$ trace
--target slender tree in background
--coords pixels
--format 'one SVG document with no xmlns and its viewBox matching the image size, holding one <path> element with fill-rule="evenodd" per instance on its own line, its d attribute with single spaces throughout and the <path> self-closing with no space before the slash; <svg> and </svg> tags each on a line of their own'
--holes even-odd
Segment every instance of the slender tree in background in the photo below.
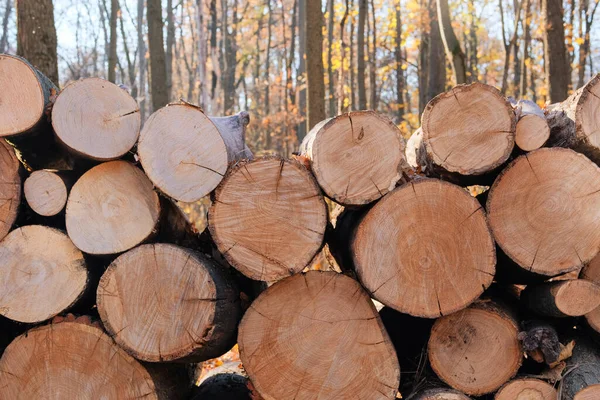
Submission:
<svg viewBox="0 0 600 400">
<path fill-rule="evenodd" d="M 448 4 L 448 0 L 437 0 L 437 12 L 441 35 L 445 48 L 447 57 L 451 65 L 456 84 L 461 84 L 466 83 L 466 62 L 465 55 L 456 36 L 452 27 L 450 13 Z"/>
<path fill-rule="evenodd" d="M 404 97 L 404 74 L 402 40 L 402 24 L 401 1 L 397 0 L 395 4 L 395 21 L 396 25 L 395 38 L 395 59 L 396 63 L 395 67 L 396 71 L 396 100 L 398 108 L 397 114 L 398 120 L 403 120 L 405 110 Z"/>
<path fill-rule="evenodd" d="M 136 98 L 138 95 L 138 91 L 136 79 L 135 66 L 136 60 L 132 58 L 129 49 L 129 45 L 127 40 L 123 17 L 121 12 L 118 17 L 123 47 L 127 64 L 127 69 L 126 74 L 128 78 L 128 83 L 132 97 Z"/>
<path fill-rule="evenodd" d="M 144 37 L 144 0 L 138 0 L 137 7 L 137 32 L 138 54 L 138 77 L 139 97 L 138 102 L 140 106 L 141 121 L 145 121 L 146 90 L 146 70 L 147 66 L 146 61 L 146 47 Z"/>
<path fill-rule="evenodd" d="M 524 11 L 525 13 L 523 21 L 524 38 L 523 41 L 523 55 L 521 59 L 521 63 L 520 82 L 520 96 L 525 97 L 528 89 L 527 76 L 528 73 L 527 68 L 529 57 L 529 48 L 531 40 L 530 25 L 531 0 L 525 0 Z"/>
<path fill-rule="evenodd" d="M 57 54 L 57 41 L 52 0 L 17 0 L 16 6 L 17 16 L 17 54 L 25 58 L 52 81 L 58 84 L 59 80 Z"/>
<path fill-rule="evenodd" d="M 498 0 L 500 15 L 501 19 L 502 37 L 505 52 L 503 76 L 502 75 L 501 93 L 506 94 L 508 82 L 508 77 L 510 58 L 511 53 L 516 46 L 518 35 L 518 27 L 521 15 L 521 8 L 523 4 L 523 1 L 517 2 L 517 6 L 515 10 L 515 14 L 513 32 L 509 40 L 507 37 L 506 28 L 503 4 L 503 0 Z"/>
<path fill-rule="evenodd" d="M 479 71 L 478 68 L 478 35 L 477 37 L 478 23 L 479 23 L 477 15 L 476 16 L 475 0 L 469 0 L 469 11 L 470 25 L 468 41 L 469 48 L 468 67 L 469 77 L 471 82 L 474 82 L 478 80 Z"/>
<path fill-rule="evenodd" d="M 207 64 L 208 60 L 207 55 L 207 42 L 205 24 L 206 26 L 204 11 L 204 0 L 196 0 L 195 4 L 196 8 L 198 39 L 197 46 L 198 54 L 199 96 L 199 104 L 204 110 L 208 105 L 208 95 L 207 74 Z"/>
<path fill-rule="evenodd" d="M 349 16 L 350 12 L 350 0 L 345 0 L 345 4 L 344 13 L 341 19 L 340 24 L 340 57 L 341 61 L 339 70 L 337 99 L 338 101 L 338 109 L 337 107 L 338 114 L 342 114 L 346 107 L 346 92 L 345 94 L 346 76 L 345 63 L 344 61 L 346 57 L 346 52 L 348 45 L 345 38 L 345 30 L 346 22 Z"/>
<path fill-rule="evenodd" d="M 431 31 L 431 21 L 430 17 L 432 3 L 435 11 L 436 0 L 420 0 L 419 6 L 422 11 L 420 14 L 421 18 L 419 25 L 420 27 L 420 41 L 418 49 L 418 78 L 419 96 L 418 101 L 419 115 L 421 115 L 428 101 L 428 87 L 429 50 Z"/>
<path fill-rule="evenodd" d="M 173 61 L 173 55 L 175 39 L 175 28 L 174 13 L 173 4 L 172 0 L 167 0 L 167 26 L 166 49 L 165 57 L 166 63 L 166 80 L 167 92 L 170 99 L 172 94 L 172 90 Z"/>
<path fill-rule="evenodd" d="M 566 99 L 568 94 L 568 76 L 569 70 L 567 59 L 563 21 L 563 8 L 560 0 L 542 0 L 542 12 L 544 29 L 545 63 L 545 70 L 548 86 L 549 100 L 553 103 L 562 101 Z"/>
<path fill-rule="evenodd" d="M 327 9 L 328 19 L 327 29 L 328 37 L 327 67 L 328 83 L 328 115 L 331 117 L 336 115 L 336 103 L 334 86 L 333 63 L 333 50 L 334 28 L 334 19 L 335 15 L 334 8 L 334 0 L 329 0 Z"/>
<path fill-rule="evenodd" d="M 307 77 L 308 92 L 307 111 L 308 129 L 312 129 L 317 123 L 325 119 L 325 94 L 323 56 L 323 16 L 321 8 L 321 0 L 306 0 L 306 18 L 304 22 L 306 25 L 306 55 Z"/>
<path fill-rule="evenodd" d="M 446 77 L 446 69 L 445 54 L 439 26 L 439 21 L 435 3 L 436 0 L 432 0 L 429 8 L 430 36 L 428 51 L 428 67 L 426 85 L 426 91 L 427 95 L 425 101 L 427 102 L 439 94 L 445 91 Z"/>
<path fill-rule="evenodd" d="M 307 39 L 306 34 L 306 20 L 307 16 L 306 12 L 307 0 L 298 0 L 298 21 L 299 36 L 298 40 L 299 46 L 299 60 L 297 74 L 297 87 L 299 88 L 298 99 L 298 104 L 299 112 L 301 117 L 306 117 L 307 94 L 306 83 L 306 57 L 307 53 L 306 42 Z M 302 141 L 307 132 L 307 124 L 305 119 L 301 119 L 303 120 L 299 123 L 297 135 L 299 141 Z"/>
<path fill-rule="evenodd" d="M 590 52 L 590 35 L 595 13 L 600 3 L 600 0 L 596 0 L 591 6 L 589 0 L 580 0 L 581 8 L 580 15 L 582 16 L 582 20 L 580 23 L 580 30 L 583 30 L 583 42 L 580 46 L 578 72 L 578 87 L 584 86 L 585 81 L 585 69 L 586 61 Z"/>
<path fill-rule="evenodd" d="M 9 21 L 12 11 L 12 5 L 14 0 L 6 0 L 5 6 L 5 10 L 4 15 L 2 21 L 2 35 L 0 38 L 0 53 L 5 53 L 8 49 L 8 25 Z"/>
<path fill-rule="evenodd" d="M 169 103 L 169 99 L 166 84 L 167 76 L 166 69 L 165 52 L 163 38 L 163 26 L 161 0 L 147 0 L 148 43 L 149 43 L 151 83 L 152 105 L 153 110 L 157 110 Z"/>
<path fill-rule="evenodd" d="M 358 107 L 361 111 L 367 109 L 366 85 L 365 82 L 365 28 L 368 9 L 368 0 L 359 0 L 358 28 L 357 39 L 357 73 L 358 95 Z"/>
<path fill-rule="evenodd" d="M 108 81 L 115 83 L 116 77 L 117 55 L 117 22 L 119 11 L 119 4 L 118 0 L 111 0 L 111 10 L 109 23 L 110 31 L 109 47 L 108 66 Z"/>
<path fill-rule="evenodd" d="M 298 0 L 294 0 L 292 10 L 292 17 L 291 34 L 286 75 L 286 87 L 288 94 L 289 102 L 291 106 L 296 106 L 296 97 L 295 88 L 293 84 L 293 67 L 295 62 L 296 48 L 297 23 L 298 5 Z"/>
<path fill-rule="evenodd" d="M 371 10 L 371 50 L 369 53 L 369 71 L 370 93 L 370 102 L 369 100 L 370 109 L 377 110 L 378 106 L 377 83 L 377 57 L 376 53 L 377 47 L 377 32 L 376 13 L 375 9 L 374 0 L 370 0 Z"/>
</svg>

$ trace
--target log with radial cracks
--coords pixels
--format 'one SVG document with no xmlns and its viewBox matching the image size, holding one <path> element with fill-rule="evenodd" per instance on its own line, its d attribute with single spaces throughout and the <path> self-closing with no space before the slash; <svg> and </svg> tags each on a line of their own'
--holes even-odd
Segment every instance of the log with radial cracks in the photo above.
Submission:
<svg viewBox="0 0 600 400">
<path fill-rule="evenodd" d="M 518 337 L 519 327 L 512 315 L 504 309 L 489 301 L 479 301 L 466 309 L 438 319 L 432 329 L 428 349 L 429 360 L 432 368 L 439 377 L 452 387 L 469 395 L 478 396 L 493 392 L 515 375 L 521 364 L 523 356 L 521 346 Z"/>
<path fill-rule="evenodd" d="M 309 171 L 298 162 L 274 157 L 263 157 L 244 163 L 239 164 L 229 172 L 215 192 L 214 202 L 209 211 L 208 221 L 211 235 L 219 250 L 230 264 L 245 275 L 255 280 L 274 281 L 301 271 L 309 264 L 322 245 L 327 222 L 327 208 L 320 190 Z"/>
<path fill-rule="evenodd" d="M 305 274 L 298 274 L 279 281 L 262 293 L 247 311 L 242 321 L 238 338 L 241 360 L 248 375 L 259 394 L 266 400 L 370 398 L 395 399 L 399 385 L 400 369 L 394 349 L 375 308 L 368 295 L 357 282 L 346 276 L 332 272 L 309 271 Z"/>
<path fill-rule="evenodd" d="M 48 217 L 57 215 L 63 210 L 67 203 L 68 191 L 71 186 L 69 174 L 51 170 L 34 171 L 25 181 L 24 186 L 24 195 L 25 199 L 32 210 L 39 215 Z"/>
<path fill-rule="evenodd" d="M 545 277 L 550 277 L 579 269 L 593 258 L 600 248 L 600 231 L 596 228 L 600 222 L 600 169 L 586 157 L 571 150 L 558 148 L 545 148 L 531 152 L 516 159 L 499 176 L 490 190 L 487 202 L 488 217 L 491 229 L 497 243 L 507 256 L 514 261 L 519 269 Z"/>
<path fill-rule="evenodd" d="M 460 187 L 436 179 L 420 179 L 404 185 L 392 192 L 374 206 L 360 222 L 350 240 L 353 266 L 359 279 L 372 296 L 384 304 L 401 312 L 421 317 L 434 318 L 451 313 L 466 307 L 477 298 L 491 284 L 495 270 L 495 248 L 487 225 L 484 211 L 478 202 Z"/>
<path fill-rule="evenodd" d="M 168 196 L 179 201 L 190 202 L 196 201 L 208 194 L 220 183 L 227 170 L 228 164 L 242 158 L 251 158 L 252 154 L 245 145 L 244 137 L 245 127 L 249 118 L 246 112 L 234 116 L 210 119 L 197 107 L 185 104 L 173 104 L 160 109 L 150 116 L 141 133 L 138 151 L 142 165 L 155 186 Z"/>
<path fill-rule="evenodd" d="M 556 400 L 558 394 L 555 388 L 547 382 L 538 379 L 530 378 L 517 378 L 504 385 L 495 395 L 495 400 Z"/>
<path fill-rule="evenodd" d="M 114 340 L 129 353 L 141 360 L 153 362 L 164 361 L 198 362 L 217 357 L 228 351 L 235 344 L 236 328 L 241 316 L 239 293 L 228 272 L 211 261 L 190 250 L 167 244 L 150 244 L 138 247 L 120 256 L 111 264 L 102 277 L 97 294 L 98 310 L 105 327 Z"/>
<path fill-rule="evenodd" d="M 52 110 L 52 125 L 58 139 L 71 152 L 81 157 L 102 161 L 117 159 L 129 152 L 136 143 L 140 132 L 141 118 L 137 102 L 124 90 L 114 84 L 99 78 L 88 78 L 72 82 L 66 86 L 58 96 Z"/>
<path fill-rule="evenodd" d="M 545 117 L 544 113 L 540 107 L 534 102 L 526 100 L 522 100 L 517 103 L 516 108 L 518 116 L 518 121 L 516 126 L 515 141 L 516 145 L 523 151 L 532 151 L 544 146 L 550 135 L 550 129 Z"/>
<path fill-rule="evenodd" d="M 130 249 L 144 241 L 154 233 L 159 220 L 160 208 L 158 195 L 154 192 L 152 184 L 143 172 L 132 164 L 124 161 L 113 161 L 98 165 L 84 174 L 73 186 L 66 207 L 66 226 L 68 234 L 75 245 L 84 252 L 97 255 L 116 254 Z"/>
<path fill-rule="evenodd" d="M 404 152 L 404 142 L 397 127 L 386 118 L 372 111 L 361 111 L 344 114 L 324 121 L 316 125 L 303 140 L 300 149 L 301 154 L 310 160 L 310 166 L 319 184 L 327 196 L 339 203 L 346 205 L 360 205 L 369 203 L 380 198 L 393 189 L 402 176 L 402 171 L 405 167 Z"/>
<path fill-rule="evenodd" d="M 82 254 L 65 234 L 55 229 L 37 225 L 30 225 L 13 230 L 0 244 L 0 314 L 18 322 L 33 323 L 42 322 L 69 308 L 81 297 L 88 284 L 88 274 Z"/>
<path fill-rule="evenodd" d="M 589 313 L 600 306 L 600 285 L 590 281 L 581 279 L 574 279 L 570 280 L 562 280 L 531 285 L 528 285 L 521 295 L 521 301 L 531 310 L 539 314 L 552 317 L 575 317 L 584 315 Z"/>
<path fill-rule="evenodd" d="M 0 240 L 7 235 L 17 218 L 19 205 L 21 200 L 21 179 L 19 171 L 20 167 L 20 163 L 16 156 L 13 148 L 7 144 L 4 140 L 0 139 Z"/>
</svg>

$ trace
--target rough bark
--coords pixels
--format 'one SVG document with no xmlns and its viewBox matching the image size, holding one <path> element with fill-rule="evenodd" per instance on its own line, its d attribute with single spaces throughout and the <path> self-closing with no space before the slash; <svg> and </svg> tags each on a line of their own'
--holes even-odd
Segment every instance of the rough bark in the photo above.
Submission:
<svg viewBox="0 0 600 400">
<path fill-rule="evenodd" d="M 169 95 L 165 84 L 167 78 L 164 43 L 163 40 L 163 31 L 162 8 L 160 0 L 147 0 L 147 13 L 148 35 L 150 62 L 152 107 L 154 111 L 168 104 L 169 100 Z"/>
<path fill-rule="evenodd" d="M 336 113 L 336 101 L 334 93 L 334 77 L 332 64 L 333 62 L 333 54 L 334 23 L 335 19 L 334 4 L 334 0 L 329 0 L 327 11 L 328 15 L 327 32 L 328 43 L 327 56 L 328 91 L 328 113 L 330 117 L 334 116 Z"/>
<path fill-rule="evenodd" d="M 572 400 L 577 399 L 577 393 L 590 386 L 595 385 L 600 383 L 600 353 L 598 350 L 598 344 L 588 337 L 576 333 L 573 338 L 575 341 L 575 346 L 573 349 L 572 356 L 566 360 L 566 366 L 565 371 L 569 371 L 562 379 L 559 388 L 561 395 L 561 399 L 568 400 Z"/>
<path fill-rule="evenodd" d="M 548 85 L 549 99 L 552 103 L 560 102 L 566 99 L 568 94 L 568 80 L 569 69 L 567 59 L 563 21 L 563 9 L 561 0 L 542 0 L 542 11 L 544 30 L 544 34 L 545 74 Z"/>
<path fill-rule="evenodd" d="M 436 96 L 445 91 L 446 77 L 446 62 L 443 44 L 441 36 L 438 16 L 434 7 L 429 7 L 430 33 L 429 38 L 428 55 L 427 86 L 425 102 L 428 102 Z M 433 0 L 434 4 L 437 0 Z"/>
<path fill-rule="evenodd" d="M 357 37 L 357 74 L 358 96 L 358 110 L 367 110 L 366 82 L 365 75 L 366 70 L 365 61 L 365 29 L 368 7 L 368 0 L 359 0 L 358 28 Z"/>
<path fill-rule="evenodd" d="M 395 47 L 394 52 L 396 64 L 395 63 L 396 75 L 396 101 L 398 109 L 397 114 L 398 120 L 402 122 L 405 113 L 404 92 L 404 75 L 403 62 L 402 33 L 402 19 L 401 2 L 397 1 L 394 6 L 395 8 L 396 28 Z"/>
<path fill-rule="evenodd" d="M 592 311 L 600 305 L 600 286 L 592 282 L 584 280 L 575 279 L 573 280 L 568 280 L 545 283 L 534 285 L 528 285 L 521 295 L 521 301 L 531 310 L 539 314 L 551 317 L 573 317 L 582 316 Z"/>
<path fill-rule="evenodd" d="M 466 77 L 466 59 L 459 42 L 452 27 L 451 22 L 450 11 L 448 5 L 448 0 L 437 0 L 437 12 L 441 35 L 445 48 L 447 57 L 452 67 L 454 77 L 456 85 L 462 84 L 467 82 Z"/>
<path fill-rule="evenodd" d="M 144 4 L 144 0 L 138 0 L 137 7 L 137 42 L 138 46 L 137 50 L 139 63 L 138 68 L 138 77 L 139 97 L 135 100 L 139 103 L 141 122 L 145 121 L 146 107 L 146 44 L 144 38 Z"/>
<path fill-rule="evenodd" d="M 306 10 L 307 0 L 298 0 L 298 27 L 299 59 L 297 73 L 298 103 L 298 108 L 300 116 L 305 118 L 298 124 L 298 134 L 297 132 L 298 141 L 301 142 L 309 130 L 306 118 L 307 91 L 306 84 L 306 76 L 307 36 L 306 23 L 307 19 Z"/>
<path fill-rule="evenodd" d="M 308 99 L 307 100 L 307 113 L 308 129 L 312 129 L 316 124 L 325 119 L 325 89 L 323 71 L 323 36 L 322 32 L 323 18 L 320 0 L 306 0 L 306 19 L 304 22 L 307 35 L 306 48 L 307 82 Z"/>
<path fill-rule="evenodd" d="M 531 40 L 530 26 L 531 10 L 531 0 L 522 0 L 525 1 L 524 9 L 525 11 L 523 22 L 522 24 L 524 32 L 523 45 L 522 43 L 523 51 L 523 55 L 521 60 L 520 71 L 520 84 L 519 92 L 522 97 L 527 97 L 528 84 L 527 82 L 528 76 L 527 67 L 527 63 L 529 59 L 529 48 Z"/>
<path fill-rule="evenodd" d="M 175 22 L 173 4 L 173 0 L 167 0 L 166 8 L 167 14 L 167 18 L 166 22 L 167 26 L 166 49 L 165 55 L 166 71 L 166 87 L 168 99 L 171 99 L 173 88 L 173 56 L 175 41 Z"/>
<path fill-rule="evenodd" d="M 109 46 L 108 67 L 108 81 L 115 83 L 116 81 L 117 52 L 117 22 L 119 11 L 120 13 L 118 0 L 111 0 L 111 9 L 109 22 L 110 32 Z"/>
</svg>

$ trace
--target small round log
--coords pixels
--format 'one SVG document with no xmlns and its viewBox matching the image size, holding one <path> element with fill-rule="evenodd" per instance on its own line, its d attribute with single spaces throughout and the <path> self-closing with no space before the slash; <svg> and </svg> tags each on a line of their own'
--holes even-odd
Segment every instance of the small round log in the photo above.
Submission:
<svg viewBox="0 0 600 400">
<path fill-rule="evenodd" d="M 113 161 L 96 166 L 84 174 L 73 186 L 66 206 L 66 227 L 70 238 L 79 249 L 89 254 L 102 255 L 114 254 L 126 251 L 141 243 L 153 234 L 159 220 L 160 208 L 158 195 L 154 192 L 152 184 L 141 170 L 130 163 L 123 161 Z"/>
<path fill-rule="evenodd" d="M 466 309 L 437 320 L 432 329 L 428 350 L 431 367 L 442 380 L 452 387 L 469 395 L 478 396 L 493 392 L 515 375 L 521 364 L 523 356 L 518 336 L 519 328 L 514 318 L 502 308 L 489 301 L 480 301 Z"/>
<path fill-rule="evenodd" d="M 319 184 L 327 196 L 342 205 L 358 205 L 367 204 L 378 199 L 393 189 L 402 176 L 402 169 L 405 163 L 404 156 L 404 142 L 398 129 L 391 121 L 372 111 L 359 111 L 344 114 L 324 121 L 316 125 L 305 137 L 300 147 L 301 154 L 310 160 L 310 166 Z"/>
<path fill-rule="evenodd" d="M 63 321 L 36 328 L 16 338 L 6 349 L 0 360 L 0 398 L 20 400 L 41 398 L 60 399 L 94 398 L 103 399 L 158 399 L 155 387 L 151 377 L 142 365 L 122 350 L 98 327 L 84 323 Z"/>
<path fill-rule="evenodd" d="M 493 170 L 503 164 L 509 157 L 514 147 L 516 120 L 513 109 L 505 97 L 494 87 L 479 83 L 475 83 L 468 85 L 460 85 L 432 99 L 427 105 L 422 116 L 422 132 L 428 161 L 437 167 L 449 172 L 464 175 L 480 175 Z"/>
<path fill-rule="evenodd" d="M 446 388 L 432 388 L 420 392 L 413 397 L 412 396 L 409 398 L 416 400 L 470 400 L 470 398 L 464 394 L 458 391 L 452 389 Z"/>
<path fill-rule="evenodd" d="M 526 100 L 520 100 L 517 105 L 518 121 L 516 126 L 515 141 L 516 145 L 522 150 L 527 152 L 535 150 L 542 147 L 546 142 L 550 135 L 550 130 L 543 111 L 536 103 Z"/>
<path fill-rule="evenodd" d="M 521 301 L 531 310 L 539 314 L 552 317 L 575 317 L 584 315 L 589 313 L 600 306 L 600 285 L 590 281 L 581 279 L 574 279 L 569 280 L 550 282 L 534 285 L 528 285 L 521 295 Z"/>
<path fill-rule="evenodd" d="M 600 398 L 600 384 L 596 384 L 587 387 L 575 394 L 574 399 L 575 400 L 596 400 Z"/>
<path fill-rule="evenodd" d="M 579 277 L 580 279 L 584 279 L 595 283 L 600 285 L 600 255 L 596 255 L 581 271 Z M 585 315 L 586 320 L 589 326 L 596 332 L 600 333 L 600 307 L 598 307 Z"/>
<path fill-rule="evenodd" d="M 17 219 L 18 210 L 21 200 L 21 188 L 20 165 L 19 161 L 16 156 L 13 148 L 0 138 L 0 240 L 6 236 Z"/>
<path fill-rule="evenodd" d="M 215 199 L 209 211 L 208 220 L 211 235 L 218 249 L 232 266 L 251 279 L 266 281 L 274 281 L 301 271 L 306 267 L 321 248 L 327 223 L 327 207 L 320 190 L 309 171 L 298 162 L 274 157 L 265 157 L 239 164 L 229 172 L 215 192 Z"/>
<path fill-rule="evenodd" d="M 420 317 L 434 318 L 451 313 L 466 307 L 480 296 L 492 282 L 495 270 L 495 248 L 487 225 L 484 211 L 478 201 L 461 188 L 452 184 L 434 179 L 420 179 L 400 187 L 376 204 L 361 221 L 351 241 L 351 251 L 356 273 L 363 286 L 380 302 L 401 312 Z"/>
<path fill-rule="evenodd" d="M 241 316 L 239 293 L 230 276 L 213 262 L 188 249 L 168 244 L 149 244 L 140 246 L 118 257 L 108 268 L 101 279 L 97 294 L 97 305 L 100 316 L 107 331 L 121 347 L 139 360 L 154 362 L 165 361 L 198 362 L 217 357 L 228 351 L 235 344 L 236 328 Z"/>
<path fill-rule="evenodd" d="M 66 178 L 57 171 L 47 170 L 33 171 L 30 176 L 25 180 L 24 187 L 24 195 L 27 202 L 31 209 L 36 213 L 42 216 L 49 217 L 57 215 L 65 208 L 67 201 L 69 186 Z"/>
<path fill-rule="evenodd" d="M 88 275 L 85 262 L 82 254 L 65 234 L 55 229 L 37 225 L 30 225 L 13 230 L 0 244 L 0 295 L 0 314 L 18 322 L 33 323 L 45 321 L 71 307 L 82 295 L 88 284 Z"/>
<path fill-rule="evenodd" d="M 276 283 L 263 292 L 247 311 L 241 323 L 238 340 L 241 361 L 255 388 L 265 400 L 320 399 L 364 398 L 395 399 L 398 391 L 400 369 L 393 346 L 368 295 L 357 282 L 350 278 L 334 272 L 309 271 L 308 273 L 291 276 Z"/>
<path fill-rule="evenodd" d="M 140 132 L 141 118 L 137 102 L 127 92 L 111 82 L 98 78 L 87 78 L 70 83 L 60 92 L 52 109 L 52 125 L 57 137 L 70 151 L 79 156 L 94 160 L 103 161 L 117 159 L 126 154 L 136 144 Z"/>
<path fill-rule="evenodd" d="M 229 362 L 210 370 L 206 375 L 201 378 L 199 385 L 193 392 L 190 400 L 252 400 L 252 392 L 250 388 L 251 383 L 242 368 L 241 363 L 237 362 Z"/>
<path fill-rule="evenodd" d="M 546 382 L 538 379 L 530 378 L 517 378 L 504 385 L 496 394 L 494 400 L 556 400 L 558 395 L 556 390 L 553 386 Z"/>
<path fill-rule="evenodd" d="M 600 207 L 600 169 L 586 157 L 571 150 L 559 148 L 543 148 L 517 158 L 502 172 L 491 188 L 488 196 L 487 207 L 489 224 L 498 245 L 520 268 L 538 276 L 542 279 L 555 276 L 579 269 L 596 255 L 600 246 L 600 230 L 596 229 L 600 221 L 600 215 L 597 211 Z"/>
</svg>

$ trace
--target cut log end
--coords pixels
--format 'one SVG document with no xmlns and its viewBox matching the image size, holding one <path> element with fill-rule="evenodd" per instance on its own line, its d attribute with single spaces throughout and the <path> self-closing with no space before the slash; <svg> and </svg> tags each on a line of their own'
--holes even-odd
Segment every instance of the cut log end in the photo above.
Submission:
<svg viewBox="0 0 600 400">
<path fill-rule="evenodd" d="M 142 245 L 118 257 L 108 268 L 101 279 L 97 295 L 98 311 L 107 330 L 117 343 L 138 359 L 151 362 L 185 360 L 195 362 L 217 357 L 229 350 L 235 342 L 235 330 L 240 317 L 239 294 L 230 279 L 210 261 L 184 248 L 166 244 Z"/>
<path fill-rule="evenodd" d="M 470 400 L 470 398 L 464 394 L 458 391 L 452 389 L 444 388 L 435 388 L 433 389 L 428 389 L 418 394 L 414 397 L 414 400 Z"/>
<path fill-rule="evenodd" d="M 559 148 L 543 148 L 518 158 L 503 171 L 490 190 L 487 205 L 490 226 L 497 243 L 508 256 L 522 268 L 533 273 L 549 277 L 572 271 L 580 268 L 594 257 L 600 247 L 600 231 L 596 228 L 600 222 L 600 215 L 597 211 L 600 207 L 600 169 L 586 157 L 571 150 Z"/>
<path fill-rule="evenodd" d="M 352 252 L 356 272 L 363 285 L 377 300 L 401 312 L 421 317 L 434 318 L 460 310 L 475 300 L 492 282 L 495 270 L 495 249 L 481 205 L 462 188 L 445 182 L 433 179 L 422 179 L 405 185 L 397 189 L 374 206 L 359 225 L 352 243 Z"/>
<path fill-rule="evenodd" d="M 555 388 L 547 382 L 538 379 L 528 378 L 519 378 L 511 381 L 502 387 L 495 395 L 495 400 L 556 400 L 558 394 Z"/>
<path fill-rule="evenodd" d="M 273 157 L 257 158 L 258 159 L 236 166 L 225 178 L 215 193 L 215 200 L 209 211 L 209 226 L 211 234 L 219 250 L 231 265 L 250 278 L 265 281 L 274 281 L 301 271 L 306 267 L 321 247 L 327 222 L 327 208 L 320 191 L 309 171 L 303 166 L 296 162 Z"/>
<path fill-rule="evenodd" d="M 0 314 L 19 322 L 36 323 L 49 319 L 73 305 L 81 296 L 87 285 L 87 272 L 82 253 L 76 248 L 68 237 L 60 231 L 43 226 L 31 225 L 15 229 L 0 243 L 0 263 L 3 273 L 0 279 L 0 299 Z"/>
<path fill-rule="evenodd" d="M 165 194 L 177 200 L 185 202 L 194 202 L 211 192 L 222 180 L 228 165 L 228 159 L 226 146 L 215 124 L 198 108 L 185 104 L 173 104 L 160 109 L 150 116 L 141 133 L 138 151 L 144 170 L 155 185 Z"/>
<path fill-rule="evenodd" d="M 397 358 L 390 340 L 383 327 L 373 303 L 357 282 L 343 275 L 332 272 L 311 271 L 305 274 L 294 275 L 275 284 L 261 294 L 246 313 L 242 322 L 238 339 L 241 360 L 254 386 L 263 397 L 269 399 L 313 398 L 329 399 L 376 397 L 382 399 L 395 399 L 399 383 L 400 371 Z M 317 351 L 314 345 L 320 343 Z"/>
<path fill-rule="evenodd" d="M 539 116 L 534 114 L 530 114 L 521 118 L 518 122 L 516 127 L 515 142 L 520 149 L 524 151 L 532 151 L 541 148 L 547 141 L 550 135 L 550 129 L 545 118 Z"/>
<path fill-rule="evenodd" d="M 151 235 L 157 225 L 160 213 L 159 196 L 154 192 L 152 184 L 141 170 L 126 161 L 113 161 L 96 166 L 84 174 L 73 186 L 66 206 L 66 228 L 73 243 L 84 252 L 97 255 L 121 253 L 141 243 Z"/>
<path fill-rule="evenodd" d="M 0 54 L 0 86 L 2 90 L 0 97 L 0 137 L 13 136 L 29 130 L 35 126 L 44 116 L 45 99 L 43 90 L 35 71 L 29 63 L 18 57 Z"/>
<path fill-rule="evenodd" d="M 34 171 L 25 181 L 24 186 L 24 195 L 27 202 L 34 212 L 42 216 L 53 216 L 59 214 L 64 208 L 66 204 L 68 195 L 67 187 L 63 179 L 51 170 Z"/>
<path fill-rule="evenodd" d="M 17 218 L 18 210 L 21 200 L 21 180 L 19 172 L 20 164 L 16 156 L 13 148 L 7 143 L 0 138 L 0 241 L 7 235 Z"/>
<path fill-rule="evenodd" d="M 574 396 L 573 400 L 596 400 L 600 398 L 600 384 L 596 384 L 587 387 L 580 391 Z"/>
<path fill-rule="evenodd" d="M 141 118 L 137 102 L 124 90 L 114 84 L 99 78 L 88 78 L 71 83 L 61 91 L 52 109 L 52 125 L 57 137 L 65 146 L 78 155 L 96 160 L 103 161 L 119 158 L 127 153 L 136 143 L 140 132 Z"/>
<path fill-rule="evenodd" d="M 600 74 L 598 74 L 586 84 L 583 89 L 575 110 L 576 129 L 578 137 L 586 138 L 590 145 L 597 149 L 600 149 Z"/>
<path fill-rule="evenodd" d="M 581 271 L 579 277 L 580 279 L 584 279 L 595 283 L 596 284 L 600 285 L 600 253 L 590 261 Z M 589 326 L 595 331 L 600 333 L 600 307 L 598 307 L 584 316 Z"/>
<path fill-rule="evenodd" d="M 522 358 L 522 352 L 518 337 L 518 325 L 510 316 L 490 302 L 478 302 L 469 308 L 439 319 L 435 323 L 432 330 L 428 348 L 429 359 L 433 369 L 440 378 L 454 388 L 470 395 L 477 396 L 492 392 L 496 390 L 516 374 L 521 364 Z"/>
<path fill-rule="evenodd" d="M 528 285 L 521 295 L 521 299 L 532 310 L 540 314 L 553 317 L 575 317 L 584 315 L 590 313 L 600 305 L 600 286 L 593 282 L 580 279 L 573 279 L 571 280 L 557 281 L 544 283 L 536 285 Z"/>
<path fill-rule="evenodd" d="M 460 85 L 445 93 L 439 95 L 428 103 L 424 111 L 422 119 L 423 140 L 425 144 L 428 156 L 435 164 L 450 172 L 454 172 L 464 175 L 479 175 L 492 170 L 504 163 L 510 155 L 514 146 L 516 123 L 516 118 L 510 103 L 493 87 L 479 83 Z"/>
<path fill-rule="evenodd" d="M 404 142 L 397 127 L 389 120 L 371 111 L 361 111 L 344 114 L 323 122 L 311 130 L 302 143 L 301 150 L 302 154 L 311 160 L 311 168 L 323 191 L 336 202 L 347 205 L 359 205 L 366 204 L 378 199 L 394 188 L 401 177 L 404 161 Z"/>
<path fill-rule="evenodd" d="M 34 329 L 18 337 L 8 346 L 0 360 L 0 399 L 32 399 L 60 394 L 59 398 L 72 399 L 84 397 L 103 398 L 131 398 L 158 399 L 153 381 L 144 367 L 118 347 L 100 328 L 79 322 L 60 322 Z"/>
</svg>

